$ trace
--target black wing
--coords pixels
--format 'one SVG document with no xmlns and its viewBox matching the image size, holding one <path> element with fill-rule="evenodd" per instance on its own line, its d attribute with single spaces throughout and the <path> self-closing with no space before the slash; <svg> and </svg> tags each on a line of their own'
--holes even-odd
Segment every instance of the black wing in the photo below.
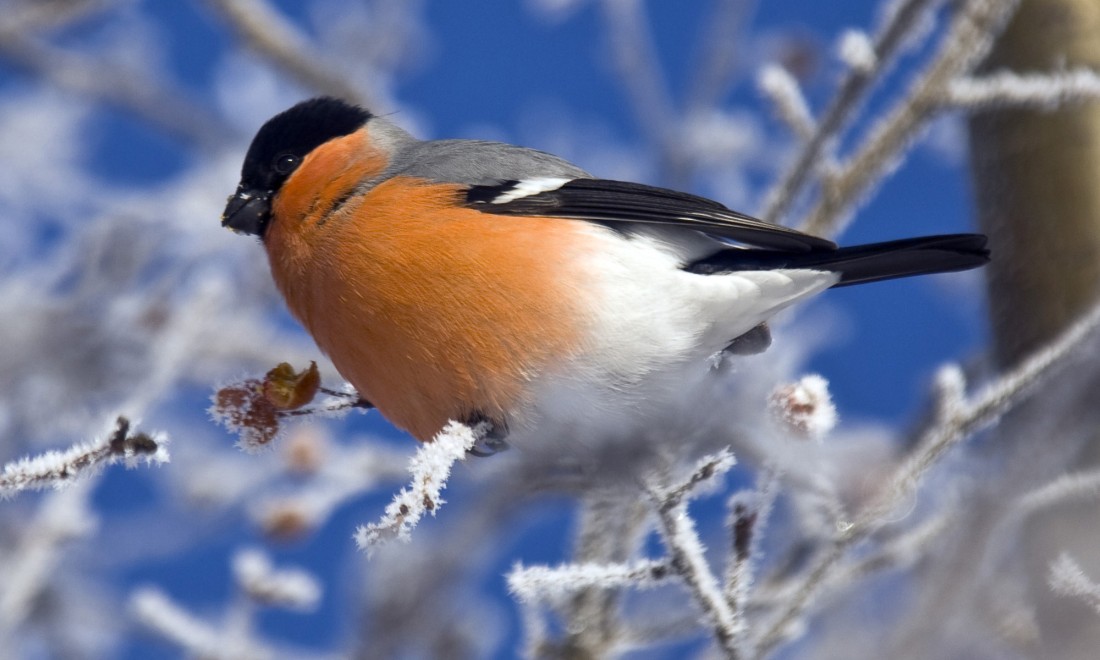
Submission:
<svg viewBox="0 0 1100 660">
<path fill-rule="evenodd" d="M 547 179 L 549 189 L 539 191 L 538 181 L 506 181 L 491 185 L 476 185 L 469 188 L 466 197 L 466 205 L 483 212 L 502 215 L 557 217 L 595 221 L 613 226 L 620 223 L 648 223 L 678 226 L 757 247 L 796 252 L 836 249 L 836 245 L 828 240 L 762 221 L 732 210 L 717 202 L 701 197 L 671 190 L 634 183 L 592 178 L 576 178 L 555 187 L 553 180 Z M 524 195 L 526 188 L 535 191 Z"/>
</svg>

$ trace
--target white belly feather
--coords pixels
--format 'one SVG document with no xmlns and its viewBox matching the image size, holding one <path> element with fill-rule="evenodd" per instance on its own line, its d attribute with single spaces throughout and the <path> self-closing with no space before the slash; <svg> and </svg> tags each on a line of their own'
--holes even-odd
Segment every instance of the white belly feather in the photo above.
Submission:
<svg viewBox="0 0 1100 660">
<path fill-rule="evenodd" d="M 734 340 L 789 305 L 832 286 L 839 277 L 832 272 L 809 270 L 746 271 L 714 275 L 693 274 L 680 269 L 683 263 L 715 251 L 714 240 L 695 233 L 644 228 L 629 237 L 596 224 L 590 228 L 601 247 L 580 267 L 588 272 L 586 291 L 577 293 L 578 301 L 589 308 L 589 341 L 579 354 L 558 369 L 542 374 L 533 385 L 531 404 L 511 428 L 510 441 L 525 444 L 527 435 L 611 434 L 624 437 L 654 417 L 672 412 L 680 399 L 709 374 L 710 358 Z"/>
</svg>

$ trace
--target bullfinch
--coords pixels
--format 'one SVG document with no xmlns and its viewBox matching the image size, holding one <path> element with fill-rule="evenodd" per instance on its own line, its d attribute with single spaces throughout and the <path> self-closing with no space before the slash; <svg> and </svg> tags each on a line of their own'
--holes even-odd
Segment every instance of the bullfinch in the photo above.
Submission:
<svg viewBox="0 0 1100 660">
<path fill-rule="evenodd" d="M 597 178 L 555 155 L 503 143 L 454 139 L 422 141 L 382 117 L 338 99 L 325 97 L 304 101 L 270 119 L 259 129 L 245 156 L 239 186 L 228 202 L 221 223 L 237 232 L 258 236 L 267 253 L 273 278 L 289 307 L 341 373 L 383 416 L 424 442 L 451 420 L 490 423 L 495 438 L 594 433 L 608 425 L 641 428 L 667 409 L 684 388 L 708 376 L 720 356 L 763 351 L 771 341 L 765 322 L 779 311 L 826 289 L 922 274 L 972 269 L 989 261 L 984 235 L 941 235 L 840 248 L 831 241 L 752 218 L 706 198 L 643 184 Z"/>
</svg>

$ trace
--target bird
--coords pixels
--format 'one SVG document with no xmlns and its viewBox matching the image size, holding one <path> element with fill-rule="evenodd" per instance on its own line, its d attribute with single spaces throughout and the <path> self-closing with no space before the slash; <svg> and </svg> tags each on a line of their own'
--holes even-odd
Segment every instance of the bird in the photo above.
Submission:
<svg viewBox="0 0 1100 660">
<path fill-rule="evenodd" d="M 419 441 L 429 441 L 451 421 L 487 425 L 493 448 L 557 437 L 639 430 L 672 408 L 687 385 L 710 377 L 718 358 L 763 352 L 771 342 L 767 321 L 781 310 L 828 289 L 917 275 L 974 269 L 990 261 L 985 235 L 976 234 L 937 235 L 846 247 L 826 239 L 753 218 L 707 198 L 645 184 L 599 178 L 550 153 L 503 143 L 461 139 L 420 140 L 383 116 L 336 97 L 305 99 L 262 124 L 246 152 L 238 188 L 228 199 L 221 223 L 236 232 L 260 238 L 275 283 L 293 314 L 367 404 Z"/>
</svg>

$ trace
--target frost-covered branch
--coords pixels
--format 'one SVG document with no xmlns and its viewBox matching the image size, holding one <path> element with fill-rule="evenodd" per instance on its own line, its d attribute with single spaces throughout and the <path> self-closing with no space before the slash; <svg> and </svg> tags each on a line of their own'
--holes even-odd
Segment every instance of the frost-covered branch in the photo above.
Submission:
<svg viewBox="0 0 1100 660">
<path fill-rule="evenodd" d="M 314 576 L 300 569 L 276 569 L 266 554 L 256 548 L 237 552 L 232 563 L 239 596 L 225 613 L 220 624 L 210 623 L 192 614 L 159 589 L 147 586 L 136 589 L 130 596 L 130 608 L 134 617 L 147 628 L 186 651 L 190 656 L 220 660 L 263 660 L 303 657 L 301 652 L 280 652 L 273 645 L 258 637 L 255 631 L 255 610 L 257 606 L 274 606 L 299 611 L 311 611 L 318 605 L 322 590 Z"/>
<path fill-rule="evenodd" d="M 703 545 L 695 529 L 694 521 L 687 511 L 687 503 L 692 493 L 701 485 L 727 472 L 734 464 L 733 454 L 725 451 L 714 456 L 703 459 L 687 479 L 671 487 L 662 486 L 656 479 L 650 479 L 645 487 L 657 511 L 661 536 L 669 554 L 671 566 L 684 581 L 698 606 L 709 623 L 720 647 L 730 658 L 742 657 L 737 643 L 746 624 L 731 608 L 716 577 L 707 562 Z"/>
<path fill-rule="evenodd" d="M 1055 340 L 1011 371 L 966 397 L 963 373 L 956 367 L 944 367 L 937 376 L 936 419 L 921 435 L 908 459 L 901 464 L 878 492 L 854 518 L 841 524 L 836 540 L 819 558 L 794 596 L 760 637 L 757 648 L 760 653 L 765 653 L 786 637 L 789 626 L 798 619 L 841 563 L 848 548 L 867 538 L 884 524 L 900 504 L 910 498 L 928 472 L 949 449 L 993 424 L 1014 407 L 1038 385 L 1044 382 L 1088 341 L 1095 339 L 1100 323 L 1100 304 Z"/>
<path fill-rule="evenodd" d="M 854 155 L 843 162 L 822 183 L 823 191 L 799 229 L 818 235 L 831 235 L 841 230 L 846 223 L 848 210 L 870 187 L 887 174 L 898 155 L 911 143 L 932 113 L 942 106 L 943 99 L 953 81 L 973 70 L 989 50 L 995 38 L 1014 11 L 1020 0 L 968 0 L 957 7 L 936 53 L 899 101 L 874 124 Z"/>
<path fill-rule="evenodd" d="M 758 78 L 758 86 L 763 93 L 769 97 L 776 109 L 776 113 L 787 125 L 791 132 L 803 142 L 812 139 L 815 129 L 814 121 L 805 98 L 795 78 L 784 68 L 776 64 L 769 64 L 762 69 Z"/>
<path fill-rule="evenodd" d="M 1003 106 L 1024 107 L 1028 106 L 1043 109 L 1052 109 L 1066 103 L 1100 100 L 1100 71 L 1078 67 L 1077 69 L 1033 74 L 1021 74 L 1010 71 L 1001 71 L 977 77 L 971 76 L 954 80 L 946 91 L 946 103 L 971 109 Z"/>
<path fill-rule="evenodd" d="M 297 79 L 299 83 L 320 93 L 337 97 L 371 108 L 377 111 L 383 110 L 372 97 L 337 72 L 339 68 L 327 62 L 322 54 L 297 27 L 283 17 L 265 0 L 207 0 L 208 4 L 218 11 L 248 46 Z"/>
<path fill-rule="evenodd" d="M 836 584 L 851 584 L 862 576 L 888 569 L 899 569 L 911 565 L 928 554 L 934 542 L 942 537 L 956 517 L 949 512 L 945 512 L 934 516 L 892 538 L 886 540 L 873 552 L 849 564 L 833 578 Z"/>
<path fill-rule="evenodd" d="M 131 594 L 130 607 L 137 620 L 148 628 L 198 657 L 215 659 L 244 658 L 267 658 L 271 656 L 269 650 L 251 647 L 247 648 L 226 648 L 218 631 L 208 624 L 184 609 L 163 592 L 153 587 L 144 587 Z"/>
<path fill-rule="evenodd" d="M 856 110 L 876 81 L 884 75 L 908 36 L 918 29 L 923 14 L 940 0 L 902 0 L 894 5 L 893 10 L 872 40 L 875 66 L 871 68 L 853 67 L 846 74 L 833 98 L 817 124 L 816 130 L 777 184 L 767 195 L 762 217 L 772 222 L 779 222 L 809 182 L 817 164 L 823 161 L 832 143 L 852 118 Z"/>
<path fill-rule="evenodd" d="M 247 549 L 238 552 L 233 560 L 233 568 L 237 583 L 242 592 L 257 604 L 281 607 L 294 610 L 311 611 L 318 605 L 321 595 L 321 588 L 315 577 L 306 571 L 295 569 L 275 569 L 269 557 L 264 553 L 256 549 Z"/>
<path fill-rule="evenodd" d="M 149 434 L 142 432 L 132 432 L 131 423 L 126 417 L 120 416 L 115 423 L 114 429 L 103 437 L 89 442 L 78 444 L 61 451 L 48 451 L 41 455 L 19 459 L 5 465 L 0 473 L 0 494 L 9 494 L 28 489 L 38 489 L 63 486 L 82 475 L 120 462 L 132 467 L 141 462 L 151 465 L 158 465 L 167 462 L 169 457 L 166 447 L 168 439 L 164 434 Z"/>
<path fill-rule="evenodd" d="M 778 491 L 779 474 L 775 469 L 767 468 L 762 471 L 757 489 L 747 493 L 736 493 L 730 497 L 727 506 L 728 511 L 727 526 L 730 532 L 731 548 L 723 588 L 723 595 L 730 609 L 739 620 L 744 620 L 754 577 L 753 573 L 760 556 L 760 541 Z M 743 625 L 738 628 L 735 642 L 739 648 L 744 646 L 748 627 Z"/>
<path fill-rule="evenodd" d="M 0 16 L 0 57 L 60 88 L 131 113 L 147 122 L 211 151 L 223 146 L 230 132 L 226 124 L 208 110 L 194 103 L 181 92 L 159 78 L 155 78 L 131 65 L 124 70 L 116 63 L 91 58 L 87 55 L 68 51 L 51 45 L 33 34 L 33 28 L 17 21 L 19 14 Z"/>
<path fill-rule="evenodd" d="M 1023 518 L 1034 512 L 1060 504 L 1076 501 L 1100 500 L 1100 470 L 1092 470 L 1086 472 L 1066 474 L 1023 495 L 1012 509 L 1018 517 Z"/>
<path fill-rule="evenodd" d="M 25 524 L 11 546 L 0 550 L 0 648 L 14 648 L 13 639 L 33 614 L 36 601 L 56 577 L 66 544 L 95 532 L 99 521 L 97 516 L 91 509 L 89 500 L 93 489 L 98 482 L 94 476 L 77 482 L 71 487 L 48 494 L 40 504 L 34 517 Z"/>
<path fill-rule="evenodd" d="M 594 587 L 605 591 L 628 586 L 641 589 L 654 587 L 665 582 L 673 572 L 667 560 L 645 560 L 626 565 L 569 564 L 557 567 L 537 566 L 526 567 L 517 564 L 507 576 L 509 590 L 520 600 L 527 603 L 539 601 L 559 602 L 582 590 Z"/>
<path fill-rule="evenodd" d="M 409 471 L 412 476 L 411 483 L 396 494 L 393 500 L 387 507 L 381 520 L 358 528 L 355 536 L 358 547 L 369 552 L 378 545 L 394 538 L 408 542 L 411 532 L 426 513 L 434 514 L 446 502 L 440 497 L 455 463 L 464 459 L 468 453 L 489 431 L 488 423 L 480 423 L 472 427 L 453 421 L 447 424 L 432 440 L 421 445 L 409 464 Z"/>
<path fill-rule="evenodd" d="M 1055 592 L 1063 595 L 1077 598 L 1086 603 L 1100 614 L 1100 585 L 1088 577 L 1078 563 L 1067 553 L 1063 553 L 1050 564 L 1048 583 Z"/>
</svg>

